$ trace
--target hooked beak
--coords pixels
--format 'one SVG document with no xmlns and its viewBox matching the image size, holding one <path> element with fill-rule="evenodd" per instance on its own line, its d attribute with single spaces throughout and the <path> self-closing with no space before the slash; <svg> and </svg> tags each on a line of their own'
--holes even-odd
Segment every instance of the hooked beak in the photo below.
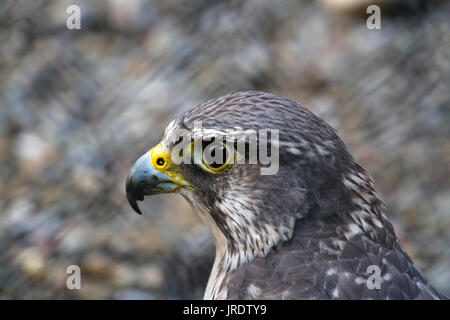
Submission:
<svg viewBox="0 0 450 320">
<path fill-rule="evenodd" d="M 165 193 L 170 193 L 180 186 L 173 182 L 169 176 L 153 167 L 150 157 L 150 153 L 148 151 L 136 161 L 132 168 L 126 181 L 126 195 L 129 202 L 132 207 L 138 214 L 142 214 L 136 201 L 143 201 L 145 195 L 149 195 Z"/>
</svg>

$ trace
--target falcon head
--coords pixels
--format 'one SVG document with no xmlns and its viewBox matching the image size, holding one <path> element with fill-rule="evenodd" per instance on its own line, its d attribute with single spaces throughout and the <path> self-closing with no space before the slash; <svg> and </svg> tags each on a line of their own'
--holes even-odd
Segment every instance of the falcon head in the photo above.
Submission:
<svg viewBox="0 0 450 320">
<path fill-rule="evenodd" d="M 169 124 L 160 143 L 138 159 L 127 178 L 126 193 L 131 206 L 140 214 L 137 202 L 147 195 L 163 193 L 179 193 L 185 197 L 212 233 L 216 246 L 216 257 L 204 297 L 208 299 L 229 299 L 266 298 L 274 299 L 325 298 L 437 298 L 442 297 L 426 280 L 401 247 L 377 197 L 372 180 L 361 166 L 355 162 L 333 129 L 312 113 L 296 102 L 261 92 L 240 92 L 209 101 L 193 108 Z M 380 290 L 370 290 L 362 277 L 374 263 L 384 271 L 383 286 Z"/>
<path fill-rule="evenodd" d="M 226 247 L 228 251 L 239 253 L 241 260 L 247 260 L 256 255 L 263 255 L 280 240 L 287 240 L 291 237 L 296 219 L 313 213 L 325 215 L 332 209 L 342 208 L 349 204 L 346 188 L 342 188 L 344 174 L 360 168 L 354 161 L 333 129 L 319 118 L 296 102 L 270 94 L 259 92 L 240 92 L 215 99 L 195 107 L 171 122 L 166 129 L 160 143 L 138 159 L 131 170 L 126 183 L 126 195 L 134 211 L 141 213 L 136 200 L 142 201 L 146 195 L 166 193 L 178 193 L 185 197 L 212 233 L 217 246 Z M 219 161 L 207 157 L 212 155 L 220 154 Z M 181 155 L 186 161 L 178 161 Z"/>
</svg>

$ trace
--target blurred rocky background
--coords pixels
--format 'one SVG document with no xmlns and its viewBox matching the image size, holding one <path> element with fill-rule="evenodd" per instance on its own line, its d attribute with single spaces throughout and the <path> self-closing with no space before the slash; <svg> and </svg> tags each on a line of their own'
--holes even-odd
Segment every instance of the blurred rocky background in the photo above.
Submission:
<svg viewBox="0 0 450 320">
<path fill-rule="evenodd" d="M 439 289 L 450 295 L 450 64 L 450 1 L 285 0 L 231 1 L 208 0 L 188 1 L 165 0 L 57 1 L 5 0 L 0 6 L 0 298 L 77 299 L 156 299 L 201 298 L 213 262 L 214 250 L 210 236 L 180 196 L 161 196 L 149 198 L 142 207 L 144 216 L 137 216 L 128 205 L 124 192 L 126 174 L 137 157 L 159 141 L 164 128 L 174 116 L 201 102 L 230 92 L 254 89 L 275 93 L 301 102 L 335 127 L 355 157 L 373 176 L 404 246 L 431 282 Z M 381 31 L 366 28 L 366 6 L 373 3 L 381 6 Z M 67 290 L 66 285 L 66 267 L 79 264 L 82 272 L 81 290 Z M 81 10 L 81 30 L 66 29 L 67 6 L 77 4 Z"/>
</svg>

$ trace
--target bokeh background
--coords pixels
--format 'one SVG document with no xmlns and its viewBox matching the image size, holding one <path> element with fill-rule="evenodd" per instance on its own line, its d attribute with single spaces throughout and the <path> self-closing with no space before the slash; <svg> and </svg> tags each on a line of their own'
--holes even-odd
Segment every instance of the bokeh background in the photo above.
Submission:
<svg viewBox="0 0 450 320">
<path fill-rule="evenodd" d="M 207 230 L 197 220 L 188 205 L 180 196 L 160 196 L 149 198 L 142 206 L 143 216 L 134 215 L 124 195 L 125 179 L 133 162 L 159 140 L 165 127 L 175 116 L 201 102 L 231 92 L 254 89 L 270 92 L 299 101 L 334 126 L 355 157 L 373 176 L 403 245 L 431 282 L 443 292 L 450 294 L 450 23 L 450 1 L 285 0 L 231 1 L 208 0 L 188 1 L 165 0 L 81 1 L 7 1 L 0 3 L 0 299 L 156 299 L 201 298 L 214 257 L 214 247 Z M 373 2 L 381 6 L 381 30 L 368 30 L 366 8 Z M 81 30 L 67 30 L 66 9 L 71 3 L 81 7 Z M 80 265 L 82 290 L 67 290 L 66 285 L 66 267 Z"/>
</svg>

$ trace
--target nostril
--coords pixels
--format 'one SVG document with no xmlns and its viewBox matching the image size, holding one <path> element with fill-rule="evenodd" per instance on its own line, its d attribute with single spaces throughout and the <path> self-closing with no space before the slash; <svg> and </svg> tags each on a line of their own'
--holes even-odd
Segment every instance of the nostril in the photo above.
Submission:
<svg viewBox="0 0 450 320">
<path fill-rule="evenodd" d="M 156 176 L 152 174 L 150 177 L 152 180 L 158 180 Z"/>
<path fill-rule="evenodd" d="M 162 158 L 158 158 L 156 161 L 157 165 L 160 166 L 164 166 L 165 162 L 166 161 Z"/>
</svg>

